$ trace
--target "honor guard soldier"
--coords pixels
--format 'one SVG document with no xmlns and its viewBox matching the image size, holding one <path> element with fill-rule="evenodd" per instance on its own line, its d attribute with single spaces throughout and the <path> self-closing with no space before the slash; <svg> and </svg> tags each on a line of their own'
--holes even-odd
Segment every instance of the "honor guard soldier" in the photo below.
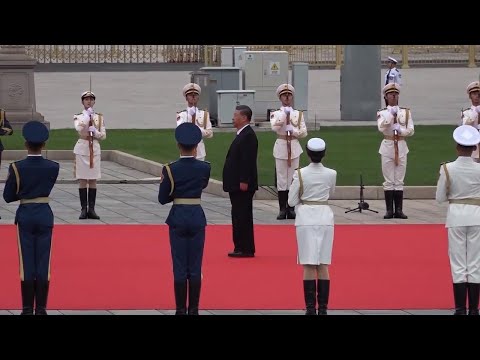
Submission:
<svg viewBox="0 0 480 360">
<path fill-rule="evenodd" d="M 398 106 L 398 100 L 400 92 L 400 86 L 395 83 L 390 83 L 383 88 L 384 97 L 388 105 L 386 108 L 382 109 L 377 112 L 377 121 L 378 129 L 384 136 L 379 149 L 381 155 L 382 171 L 385 180 L 383 184 L 386 206 L 386 212 L 384 219 L 398 218 L 403 219 L 409 218 L 403 212 L 403 193 L 404 179 L 406 172 L 408 148 L 406 138 L 414 134 L 414 124 L 410 109 Z"/>
<path fill-rule="evenodd" d="M 453 137 L 456 143 L 457 159 L 452 162 L 440 164 L 439 175 L 436 193 L 436 200 L 441 203 L 449 201 L 445 227 L 448 231 L 448 253 L 450 262 L 455 308 L 455 315 L 467 315 L 466 302 L 468 297 L 468 315 L 479 315 L 480 277 L 480 165 L 472 160 L 471 154 L 478 146 L 480 142 L 480 135 L 477 129 L 468 125 L 461 125 L 454 130 Z"/>
<path fill-rule="evenodd" d="M 385 81 L 384 85 L 386 85 L 390 83 L 395 83 L 399 85 L 400 87 L 402 84 L 401 75 L 400 71 L 396 68 L 397 62 L 397 60 L 392 57 L 388 57 L 387 60 L 388 71 L 385 74 Z"/>
<path fill-rule="evenodd" d="M 196 159 L 196 149 L 202 138 L 202 134 L 198 126 L 188 122 L 178 126 L 175 131 L 175 136 L 180 152 L 180 159 L 163 167 L 158 197 L 159 202 L 163 205 L 172 202 L 174 203 L 165 222 L 169 225 L 169 232 L 174 280 L 174 289 L 176 308 L 176 315 L 187 315 L 187 290 L 188 292 L 188 315 L 198 315 L 202 275 L 202 265 L 205 236 L 206 218 L 201 203 L 201 195 L 204 188 L 208 185 L 211 167 L 210 163 Z"/>
<path fill-rule="evenodd" d="M 205 144 L 204 143 L 203 138 L 212 138 L 213 134 L 212 125 L 210 119 L 208 110 L 201 110 L 196 107 L 201 93 L 201 88 L 198 84 L 192 83 L 184 85 L 183 94 L 187 102 L 187 109 L 178 112 L 176 118 L 177 126 L 186 122 L 192 123 L 197 125 L 201 131 L 202 139 L 198 145 L 196 158 L 199 160 L 205 160 L 206 154 Z"/>
<path fill-rule="evenodd" d="M 8 203 L 16 201 L 20 201 L 15 217 L 18 233 L 18 245 L 21 285 L 22 305 L 22 315 L 32 315 L 35 303 L 35 315 L 47 315 L 46 311 L 49 288 L 52 233 L 55 218 L 49 205 L 49 196 L 56 182 L 59 172 L 59 163 L 43 158 L 41 153 L 49 136 L 49 132 L 45 125 L 37 121 L 31 121 L 25 124 L 22 131 L 28 153 L 27 158 L 10 164 L 3 194 L 4 199 Z"/>
<path fill-rule="evenodd" d="M 328 204 L 328 200 L 335 192 L 337 172 L 324 166 L 321 162 L 325 155 L 326 149 L 325 140 L 318 138 L 311 138 L 307 144 L 307 153 L 310 159 L 310 164 L 306 167 L 297 170 L 294 175 L 288 198 L 289 206 L 297 206 L 297 214 L 295 222 L 298 254 L 298 261 L 304 268 L 303 280 L 304 296 L 306 307 L 306 315 L 316 315 L 316 296 L 318 300 L 318 315 L 327 315 L 330 286 L 330 280 L 328 268 L 331 262 L 334 234 L 334 213 Z"/>
<path fill-rule="evenodd" d="M 278 195 L 279 206 L 280 210 L 276 220 L 291 219 L 295 219 L 295 212 L 293 207 L 288 206 L 288 197 L 289 191 L 293 178 L 293 174 L 299 166 L 300 155 L 304 153 L 298 139 L 306 137 L 308 133 L 302 111 L 291 108 L 295 91 L 294 87 L 289 84 L 281 84 L 276 91 L 277 95 L 282 104 L 281 108 L 271 113 L 270 118 L 271 128 L 277 135 L 273 150 L 273 155 L 275 159 L 276 183 Z"/>
<path fill-rule="evenodd" d="M 13 134 L 13 130 L 10 124 L 5 115 L 5 110 L 0 108 L 0 136 L 11 135 Z M 4 147 L 1 140 L 0 141 L 0 167 L 1 165 L 2 157 L 2 153 L 4 149 Z"/>
<path fill-rule="evenodd" d="M 474 81 L 467 86 L 467 93 L 471 101 L 471 107 L 462 111 L 462 125 L 472 125 L 476 130 L 480 129 L 479 117 L 480 109 L 480 81 Z M 472 157 L 475 162 L 480 162 L 480 156 L 478 146 L 472 153 Z"/>
<path fill-rule="evenodd" d="M 75 160 L 74 174 L 75 178 L 79 180 L 79 193 L 81 208 L 81 213 L 78 219 L 100 219 L 95 210 L 97 190 L 97 179 L 101 178 L 101 147 L 99 142 L 106 139 L 106 129 L 103 114 L 94 112 L 93 108 L 96 98 L 94 93 L 90 91 L 85 91 L 81 96 L 81 100 L 84 110 L 80 113 L 74 115 L 74 126 L 79 136 L 74 148 Z"/>
<path fill-rule="evenodd" d="M 388 57 L 387 60 L 387 65 L 388 69 L 386 73 L 385 74 L 385 78 L 384 85 L 387 85 L 391 83 L 395 83 L 401 86 L 401 74 L 397 68 L 396 69 L 397 61 L 397 60 L 392 57 Z M 388 104 L 386 100 L 385 101 L 385 106 L 389 105 Z"/>
</svg>

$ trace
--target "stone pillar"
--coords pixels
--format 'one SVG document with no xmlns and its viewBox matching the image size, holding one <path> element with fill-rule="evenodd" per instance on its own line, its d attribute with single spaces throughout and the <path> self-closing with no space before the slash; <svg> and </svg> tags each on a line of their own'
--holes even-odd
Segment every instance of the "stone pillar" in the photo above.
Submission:
<svg viewBox="0 0 480 360">
<path fill-rule="evenodd" d="M 21 129 L 26 122 L 33 120 L 39 121 L 43 123 L 49 128 L 49 122 L 46 122 L 43 116 L 36 111 L 34 75 L 34 69 L 37 61 L 27 56 L 25 46 L 19 45 L 1 45 L 0 52 L 0 107 L 6 111 L 6 116 L 14 129 Z"/>
<path fill-rule="evenodd" d="M 345 45 L 345 51 L 344 64 L 341 68 L 340 86 L 341 88 L 340 94 L 341 98 L 340 100 L 341 120 L 352 121 L 376 121 L 376 112 L 381 106 L 381 93 L 382 89 L 381 84 L 381 45 Z"/>
</svg>

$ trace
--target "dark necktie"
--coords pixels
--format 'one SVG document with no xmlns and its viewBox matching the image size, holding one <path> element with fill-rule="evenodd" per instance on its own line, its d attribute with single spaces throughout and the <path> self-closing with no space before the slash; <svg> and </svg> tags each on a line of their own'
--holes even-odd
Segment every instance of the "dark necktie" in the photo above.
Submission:
<svg viewBox="0 0 480 360">
<path fill-rule="evenodd" d="M 387 85 L 389 82 L 389 75 L 391 71 L 391 69 L 389 69 L 388 73 L 387 73 L 385 85 Z"/>
</svg>

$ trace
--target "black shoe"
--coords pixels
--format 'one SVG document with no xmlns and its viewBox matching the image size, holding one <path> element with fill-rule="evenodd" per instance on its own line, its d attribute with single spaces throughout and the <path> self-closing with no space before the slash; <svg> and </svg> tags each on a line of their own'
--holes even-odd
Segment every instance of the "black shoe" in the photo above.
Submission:
<svg viewBox="0 0 480 360">
<path fill-rule="evenodd" d="M 186 305 L 187 297 L 187 280 L 183 280 L 181 281 L 174 281 L 174 293 L 175 297 L 176 309 L 175 315 L 186 315 L 187 313 Z"/>
<path fill-rule="evenodd" d="M 79 191 L 79 195 L 81 207 L 81 213 L 79 217 L 79 219 L 87 219 L 87 188 L 80 188 Z"/>
<path fill-rule="evenodd" d="M 384 192 L 386 207 L 386 214 L 384 215 L 384 219 L 392 219 L 394 216 L 393 211 L 394 191 L 392 190 L 386 190 Z"/>
<path fill-rule="evenodd" d="M 314 280 L 303 280 L 304 298 L 305 303 L 306 307 L 306 311 L 305 315 L 316 315 L 316 281 Z"/>
<path fill-rule="evenodd" d="M 287 219 L 294 219 L 296 218 L 296 214 L 295 211 L 293 207 L 287 207 L 286 215 Z"/>
<path fill-rule="evenodd" d="M 33 310 L 34 306 L 35 290 L 35 284 L 34 280 L 26 280 L 21 282 L 22 307 L 22 311 L 20 315 L 32 315 L 34 314 Z"/>
<path fill-rule="evenodd" d="M 394 218 L 404 219 L 408 219 L 408 216 L 405 215 L 402 210 L 403 208 L 403 191 L 399 191 L 395 190 L 394 193 L 394 199 L 395 207 Z"/>
<path fill-rule="evenodd" d="M 327 315 L 328 304 L 330 288 L 330 280 L 324 279 L 318 279 L 317 282 L 317 288 L 318 310 L 318 315 Z"/>
<path fill-rule="evenodd" d="M 280 210 L 278 216 L 277 215 L 277 220 L 283 220 L 287 218 L 287 208 L 288 196 L 288 192 L 286 191 L 278 191 L 278 201 Z"/>
<path fill-rule="evenodd" d="M 467 283 L 453 283 L 454 300 L 455 306 L 455 310 L 454 315 L 467 315 L 466 303 L 467 295 Z"/>
<path fill-rule="evenodd" d="M 101 218 L 96 214 L 95 209 L 96 199 L 97 189 L 95 188 L 89 188 L 88 191 L 88 210 L 87 215 L 89 219 L 94 219 L 98 220 Z"/>
<path fill-rule="evenodd" d="M 234 257 L 241 258 L 254 257 L 254 254 L 252 253 L 238 251 L 234 251 L 234 252 L 227 253 L 229 257 Z"/>
<path fill-rule="evenodd" d="M 35 303 L 36 301 L 35 310 L 35 315 L 47 315 L 46 309 L 49 290 L 49 281 L 41 280 L 36 279 L 35 284 Z"/>
<path fill-rule="evenodd" d="M 479 306 L 480 288 L 480 284 L 476 283 L 467 283 L 468 299 L 468 315 L 474 315 L 478 316 L 479 314 Z"/>
<path fill-rule="evenodd" d="M 201 288 L 201 279 L 191 280 L 191 278 L 188 282 L 188 315 L 199 315 L 199 303 Z"/>
</svg>

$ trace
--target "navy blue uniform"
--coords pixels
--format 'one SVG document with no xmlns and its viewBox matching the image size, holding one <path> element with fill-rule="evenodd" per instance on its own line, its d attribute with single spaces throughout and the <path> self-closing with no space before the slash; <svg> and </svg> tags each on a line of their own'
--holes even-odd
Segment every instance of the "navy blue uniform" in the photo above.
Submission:
<svg viewBox="0 0 480 360">
<path fill-rule="evenodd" d="M 46 159 L 41 156 L 28 156 L 26 159 L 11 163 L 3 194 L 4 200 L 8 203 L 20 200 L 20 204 L 16 212 L 15 223 L 18 227 L 19 240 L 20 272 L 21 281 L 39 279 L 45 281 L 49 280 L 51 238 L 54 221 L 53 214 L 47 200 L 59 174 L 59 163 Z"/>
<path fill-rule="evenodd" d="M 189 313 L 198 311 L 198 300 L 200 289 L 202 264 L 205 236 L 206 218 L 200 200 L 203 189 L 208 185 L 211 167 L 208 162 L 201 161 L 191 157 L 182 157 L 178 160 L 163 167 L 162 174 L 162 181 L 160 185 L 158 199 L 161 204 L 174 203 L 165 222 L 169 225 L 169 230 L 175 289 L 176 293 L 186 291 L 186 282 L 189 281 Z M 177 299 L 177 310 L 185 306 L 178 303 L 184 295 L 179 295 Z"/>
</svg>

